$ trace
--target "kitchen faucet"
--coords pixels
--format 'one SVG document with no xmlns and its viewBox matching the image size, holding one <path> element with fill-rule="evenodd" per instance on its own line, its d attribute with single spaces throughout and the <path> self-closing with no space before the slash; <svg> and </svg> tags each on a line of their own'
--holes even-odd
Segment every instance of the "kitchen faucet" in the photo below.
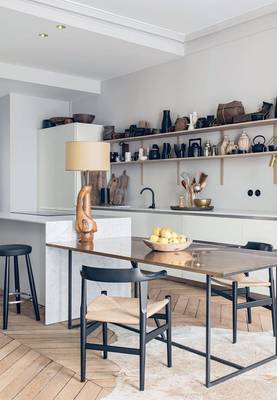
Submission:
<svg viewBox="0 0 277 400">
<path fill-rule="evenodd" d="M 144 191 L 149 190 L 152 194 L 152 203 L 148 208 L 156 209 L 154 208 L 156 208 L 155 205 L 155 195 L 153 189 L 150 188 L 150 187 L 147 187 L 143 188 L 140 192 L 141 195 Z"/>
</svg>

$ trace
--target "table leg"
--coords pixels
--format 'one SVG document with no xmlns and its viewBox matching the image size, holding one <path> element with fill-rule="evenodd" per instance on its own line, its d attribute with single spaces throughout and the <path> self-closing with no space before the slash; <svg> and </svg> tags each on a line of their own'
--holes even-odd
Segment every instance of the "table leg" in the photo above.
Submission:
<svg viewBox="0 0 277 400">
<path fill-rule="evenodd" d="M 70 249 L 68 252 L 68 329 L 72 329 L 72 252 Z"/>
<path fill-rule="evenodd" d="M 138 284 L 136 281 L 134 284 L 134 297 L 137 298 L 139 297 L 138 288 Z M 138 268 L 138 263 L 134 261 L 131 261 L 131 264 L 133 268 Z"/>
<path fill-rule="evenodd" d="M 277 357 L 277 303 L 276 305 L 277 297 L 277 264 L 275 269 L 276 271 L 275 287 L 275 291 L 272 292 L 272 295 L 275 296 L 275 353 Z M 274 280 L 274 275 L 273 278 Z"/>
<path fill-rule="evenodd" d="M 211 372 L 211 278 L 208 274 L 206 277 L 206 387 L 210 388 L 210 384 L 211 380 L 210 378 Z"/>
</svg>

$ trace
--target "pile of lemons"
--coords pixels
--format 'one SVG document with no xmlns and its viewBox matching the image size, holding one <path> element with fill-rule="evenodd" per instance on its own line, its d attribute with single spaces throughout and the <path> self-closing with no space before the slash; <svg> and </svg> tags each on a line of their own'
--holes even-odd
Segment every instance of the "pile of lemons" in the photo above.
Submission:
<svg viewBox="0 0 277 400">
<path fill-rule="evenodd" d="M 187 238 L 186 236 L 181 234 L 179 235 L 174 231 L 167 227 L 164 228 L 156 227 L 154 228 L 153 229 L 152 234 L 149 238 L 149 239 L 152 243 L 167 244 L 180 244 L 185 243 L 187 242 Z"/>
</svg>

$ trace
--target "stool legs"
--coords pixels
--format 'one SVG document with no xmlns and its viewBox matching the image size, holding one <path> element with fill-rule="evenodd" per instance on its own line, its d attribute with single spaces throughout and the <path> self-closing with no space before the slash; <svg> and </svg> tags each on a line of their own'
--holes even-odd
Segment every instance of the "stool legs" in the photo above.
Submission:
<svg viewBox="0 0 277 400">
<path fill-rule="evenodd" d="M 14 258 L 14 273 L 15 289 L 15 293 L 20 293 L 15 295 L 16 301 L 20 301 L 21 300 L 20 291 L 19 273 L 18 264 L 18 258 L 16 255 Z M 17 302 L 16 307 L 17 314 L 20 314 L 21 312 L 21 304 Z"/>
<path fill-rule="evenodd" d="M 27 270 L 29 279 L 29 282 L 31 293 L 33 305 L 34 310 L 36 319 L 38 321 L 40 320 L 40 316 L 38 302 L 37 297 L 34 280 L 32 270 L 29 254 L 28 253 L 25 257 L 27 266 Z"/>
<path fill-rule="evenodd" d="M 8 326 L 8 321 L 9 303 L 16 303 L 16 308 L 17 314 L 21 314 L 21 298 L 20 285 L 19 272 L 18 255 L 11 255 L 7 250 L 7 254 L 5 257 L 4 280 L 4 285 L 3 308 L 3 330 L 6 330 Z M 23 248 L 22 254 L 18 253 L 21 256 L 25 255 L 26 264 L 31 294 L 35 316 L 37 321 L 41 320 L 40 319 L 39 307 L 37 297 L 34 280 L 31 264 L 29 253 L 31 248 L 28 246 L 24 246 L 27 247 L 25 253 Z M 10 259 L 12 256 L 14 259 L 14 278 L 15 294 L 16 302 L 9 302 L 10 291 Z M 19 250 L 21 250 L 20 245 L 19 246 Z"/>
<path fill-rule="evenodd" d="M 10 257 L 6 257 L 5 260 L 5 264 L 4 283 L 4 289 L 3 308 L 3 330 L 6 330 L 8 325 L 8 318 L 9 298 L 9 285 L 10 265 Z"/>
</svg>

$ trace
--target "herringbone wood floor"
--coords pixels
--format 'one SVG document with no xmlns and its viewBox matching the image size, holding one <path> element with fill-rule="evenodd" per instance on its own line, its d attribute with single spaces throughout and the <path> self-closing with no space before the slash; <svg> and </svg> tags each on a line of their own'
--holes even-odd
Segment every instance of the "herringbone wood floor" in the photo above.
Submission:
<svg viewBox="0 0 277 400">
<path fill-rule="evenodd" d="M 12 310 L 10 314 L 8 331 L 0 334 L 0 400 L 14 399 L 19 400 L 55 400 L 93 400 L 103 398 L 114 388 L 118 366 L 109 360 L 102 360 L 100 353 L 88 351 L 87 383 L 79 383 L 79 330 L 68 331 L 65 324 L 58 324 L 47 326 L 33 319 L 31 304 L 23 304 L 23 313 L 17 316 Z M 203 289 L 167 280 L 152 283 L 150 289 L 150 298 L 157 299 L 163 298 L 166 294 L 171 294 L 173 302 L 173 325 L 204 325 L 205 311 L 205 293 Z M 261 308 L 253 310 L 253 323 L 247 325 L 245 311 L 239 311 L 239 330 L 262 331 L 271 330 L 271 321 L 270 312 Z M 213 326 L 231 328 L 231 303 L 221 298 L 212 298 L 212 316 Z M 94 333 L 93 341 L 100 341 L 102 336 L 100 331 Z M 110 330 L 110 341 L 114 335 Z"/>
</svg>

